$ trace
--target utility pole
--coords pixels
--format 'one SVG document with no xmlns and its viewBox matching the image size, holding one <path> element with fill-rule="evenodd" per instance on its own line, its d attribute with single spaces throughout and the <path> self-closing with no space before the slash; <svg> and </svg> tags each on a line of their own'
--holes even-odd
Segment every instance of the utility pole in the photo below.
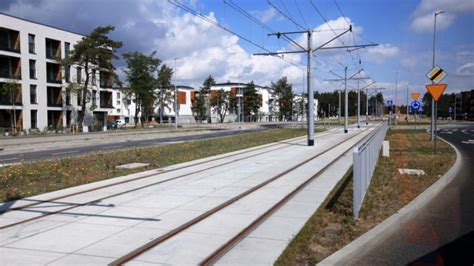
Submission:
<svg viewBox="0 0 474 266">
<path fill-rule="evenodd" d="M 360 128 L 360 93 L 359 84 L 359 80 L 357 80 L 357 128 Z"/>
<path fill-rule="evenodd" d="M 435 132 L 437 116 L 436 111 L 436 102 L 435 102 L 433 97 L 432 96 L 431 105 L 432 116 L 431 121 L 431 141 L 435 141 Z M 445 12 L 446 11 L 439 11 L 434 13 L 434 22 L 433 41 L 433 49 L 432 64 L 432 68 L 436 67 L 435 66 L 435 54 L 436 34 L 436 26 L 437 16 Z M 436 142 L 435 144 L 435 152 L 436 150 Z M 431 84 L 434 84 L 433 80 Z"/>
<path fill-rule="evenodd" d="M 406 120 L 408 124 L 409 118 L 409 88 L 407 85 L 406 101 Z"/>
<path fill-rule="evenodd" d="M 314 96 L 312 82 L 311 64 L 311 60 L 313 55 L 312 44 L 312 40 L 311 36 L 312 34 L 312 30 L 308 29 L 307 34 L 307 69 L 308 103 L 308 146 L 314 146 Z"/>
<path fill-rule="evenodd" d="M 338 90 L 339 100 L 338 115 L 338 125 L 340 124 L 341 112 L 341 90 Z"/>
<path fill-rule="evenodd" d="M 369 102 L 368 89 L 366 89 L 366 114 L 365 112 L 366 118 L 366 125 L 368 125 L 368 110 Z"/>
<path fill-rule="evenodd" d="M 345 105 L 344 116 L 345 114 L 344 121 L 344 132 L 348 134 L 348 97 L 347 84 L 347 80 L 353 80 L 358 79 L 356 80 L 365 79 L 369 79 L 367 78 L 354 78 L 356 75 L 363 71 L 363 69 L 361 69 L 347 78 L 347 71 L 348 67 L 346 66 L 345 65 L 344 72 L 344 77 L 342 77 L 332 71 L 329 72 L 339 77 L 341 79 L 326 79 L 326 81 L 344 81 L 344 97 Z"/>
<path fill-rule="evenodd" d="M 393 107 L 395 114 L 395 127 L 397 127 L 398 123 L 397 124 L 398 119 L 397 114 L 398 116 L 397 107 L 397 98 L 398 82 L 398 71 L 396 71 L 396 83 L 395 92 L 395 96 L 393 104 L 394 104 L 394 109 Z M 392 115 L 390 113 L 390 120 Z"/>
<path fill-rule="evenodd" d="M 379 44 L 366 44 L 362 45 L 342 46 L 335 46 L 327 47 L 325 46 L 337 39 L 348 32 L 352 32 L 352 25 L 350 25 L 348 29 L 337 35 L 333 38 L 314 49 L 312 47 L 312 37 L 313 29 L 308 29 L 303 31 L 283 32 L 271 33 L 267 35 L 276 35 L 277 38 L 284 37 L 290 42 L 291 42 L 301 49 L 297 51 L 269 52 L 271 53 L 257 53 L 253 55 L 280 56 L 286 54 L 307 53 L 307 76 L 308 98 L 308 146 L 314 146 L 314 96 L 312 82 L 311 64 L 311 60 L 313 56 L 313 52 L 316 52 L 317 50 L 330 49 L 346 49 L 350 47 L 359 47 L 376 46 Z M 292 34 L 307 34 L 307 48 L 305 48 L 295 41 L 286 36 Z"/>
<path fill-rule="evenodd" d="M 177 95 L 178 91 L 176 83 L 177 83 L 177 81 L 176 74 L 177 76 L 176 69 L 176 60 L 180 58 L 174 58 L 174 67 L 175 89 L 174 97 L 175 113 L 175 130 L 179 130 L 178 129 L 179 111 L 178 110 Z"/>
<path fill-rule="evenodd" d="M 344 82 L 344 96 L 345 108 L 344 113 L 345 117 L 344 118 L 344 133 L 348 133 L 348 100 L 347 83 L 347 66 L 345 67 Z"/>
</svg>

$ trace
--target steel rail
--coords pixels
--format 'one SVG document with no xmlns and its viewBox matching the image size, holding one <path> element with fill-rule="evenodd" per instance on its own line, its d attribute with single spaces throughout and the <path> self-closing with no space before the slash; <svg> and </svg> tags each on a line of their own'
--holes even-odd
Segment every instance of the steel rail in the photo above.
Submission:
<svg viewBox="0 0 474 266">
<path fill-rule="evenodd" d="M 69 203 L 74 205 L 73 206 L 41 215 L 2 226 L 0 226 L 0 230 L 12 227 L 21 224 L 32 221 L 49 216 L 61 213 L 62 212 L 96 203 L 100 201 L 143 189 L 178 179 L 197 173 L 202 172 L 225 165 L 233 163 L 236 161 L 243 160 L 287 147 L 291 145 L 286 143 L 278 143 L 271 144 L 266 147 L 271 147 L 279 145 L 283 146 L 261 152 L 250 155 L 246 157 L 204 168 L 200 170 L 159 181 L 146 185 L 124 191 L 83 203 Z M 85 193 L 126 183 L 175 171 L 209 162 L 216 161 L 211 159 L 206 161 L 192 164 L 186 166 L 144 176 L 136 178 L 132 180 L 128 180 L 91 189 L 74 193 L 35 203 L 20 207 L 8 209 L 9 212 L 14 211 L 21 211 L 22 209 L 26 209 L 30 207 L 45 203 L 52 203 L 56 200 L 78 195 Z M 222 157 L 218 159 L 226 159 L 233 156 L 240 155 L 257 150 L 259 148 L 256 148 L 249 151 L 245 151 L 235 154 Z M 303 137 L 293 138 L 296 139 Z M 7 211 L 4 211 L 1 215 Z"/>
<path fill-rule="evenodd" d="M 361 140 L 356 143 L 349 148 L 316 173 L 305 181 L 292 191 L 274 205 L 268 210 L 256 219 L 232 238 L 224 244 L 217 249 L 207 257 L 198 264 L 201 265 L 210 265 L 215 263 L 221 258 L 230 250 L 254 230 L 274 213 L 283 206 L 296 195 L 308 185 L 311 183 L 322 174 L 338 160 L 345 155 L 356 146 L 361 142 L 368 138 L 372 138 L 374 135 L 372 132 L 372 134 Z M 378 133 L 379 128 L 373 131 Z"/>
<path fill-rule="evenodd" d="M 194 218 L 153 240 L 143 245 L 119 258 L 109 264 L 114 266 L 123 264 L 139 256 L 149 250 L 155 247 L 201 221 L 214 214 L 235 202 L 258 190 L 268 184 L 276 180 L 313 160 L 330 151 L 334 148 L 341 145 L 366 131 L 366 129 L 355 135 L 327 148 L 321 152 L 293 166 L 282 172 L 281 172 L 253 187 L 224 202 L 200 215 Z"/>
</svg>

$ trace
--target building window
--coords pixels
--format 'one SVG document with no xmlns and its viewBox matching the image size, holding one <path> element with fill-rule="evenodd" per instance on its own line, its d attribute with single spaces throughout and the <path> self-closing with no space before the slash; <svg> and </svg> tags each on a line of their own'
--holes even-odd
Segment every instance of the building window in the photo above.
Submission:
<svg viewBox="0 0 474 266">
<path fill-rule="evenodd" d="M 68 88 L 66 88 L 66 105 L 69 106 L 71 105 L 71 90 Z"/>
<path fill-rule="evenodd" d="M 65 69 L 65 81 L 68 83 L 70 83 L 70 68 L 71 68 L 70 66 L 66 66 Z"/>
<path fill-rule="evenodd" d="M 119 113 L 121 112 L 121 109 L 116 109 L 116 112 Z"/>
<path fill-rule="evenodd" d="M 30 103 L 33 104 L 37 104 L 37 98 L 36 85 L 30 85 Z"/>
<path fill-rule="evenodd" d="M 68 57 L 70 52 L 70 43 L 66 42 L 65 43 L 65 56 Z"/>
<path fill-rule="evenodd" d="M 121 103 L 121 96 L 120 92 L 117 92 L 117 105 L 120 105 Z"/>
<path fill-rule="evenodd" d="M 29 48 L 29 53 L 34 54 L 35 54 L 35 35 L 31 34 L 28 34 Z"/>
<path fill-rule="evenodd" d="M 31 127 L 32 129 L 36 129 L 37 127 L 37 110 L 31 110 Z"/>
<path fill-rule="evenodd" d="M 78 106 L 82 106 L 82 91 L 79 91 L 77 94 L 77 104 Z"/>
<path fill-rule="evenodd" d="M 92 85 L 96 85 L 96 71 L 94 68 L 92 71 Z"/>
<path fill-rule="evenodd" d="M 93 90 L 92 93 L 92 104 L 93 106 L 97 106 L 96 103 L 97 91 Z"/>
<path fill-rule="evenodd" d="M 69 110 L 67 111 L 66 112 L 66 126 L 68 126 L 68 128 L 71 124 L 71 113 L 73 113 Z"/>
<path fill-rule="evenodd" d="M 77 73 L 76 71 L 77 83 L 79 84 L 81 83 L 81 79 L 82 69 L 81 67 L 77 67 L 76 69 Z"/>
<path fill-rule="evenodd" d="M 36 79 L 36 61 L 31 59 L 30 58 L 29 63 L 30 79 Z"/>
</svg>

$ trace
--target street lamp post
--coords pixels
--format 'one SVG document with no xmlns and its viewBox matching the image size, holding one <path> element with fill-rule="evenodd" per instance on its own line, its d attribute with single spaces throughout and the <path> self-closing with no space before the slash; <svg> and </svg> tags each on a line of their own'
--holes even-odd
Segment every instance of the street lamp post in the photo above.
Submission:
<svg viewBox="0 0 474 266">
<path fill-rule="evenodd" d="M 179 129 L 178 128 L 178 122 L 179 116 L 178 111 L 177 94 L 178 92 L 176 82 L 177 81 L 176 76 L 176 60 L 180 58 L 174 58 L 174 71 L 175 87 L 174 98 L 175 116 L 175 130 Z"/>
<path fill-rule="evenodd" d="M 433 97 L 432 96 L 431 107 L 432 114 L 431 125 L 431 141 L 434 141 L 435 139 L 435 131 L 436 125 L 435 125 L 437 117 L 436 119 L 435 109 L 436 111 L 435 104 L 436 104 Z M 433 49 L 432 64 L 432 68 L 436 67 L 435 66 L 435 56 L 436 36 L 436 26 L 437 16 L 443 13 L 445 13 L 445 11 L 439 11 L 434 13 L 434 23 L 433 42 Z M 432 83 L 433 85 L 433 80 Z"/>
</svg>

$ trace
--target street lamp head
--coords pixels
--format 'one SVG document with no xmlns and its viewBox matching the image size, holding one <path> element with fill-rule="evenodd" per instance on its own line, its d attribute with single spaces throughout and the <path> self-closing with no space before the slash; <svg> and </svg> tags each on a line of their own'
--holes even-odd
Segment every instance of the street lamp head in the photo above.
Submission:
<svg viewBox="0 0 474 266">
<path fill-rule="evenodd" d="M 445 13 L 445 11 L 437 11 L 436 13 L 435 11 L 435 16 L 439 15 L 440 14 Z"/>
</svg>

